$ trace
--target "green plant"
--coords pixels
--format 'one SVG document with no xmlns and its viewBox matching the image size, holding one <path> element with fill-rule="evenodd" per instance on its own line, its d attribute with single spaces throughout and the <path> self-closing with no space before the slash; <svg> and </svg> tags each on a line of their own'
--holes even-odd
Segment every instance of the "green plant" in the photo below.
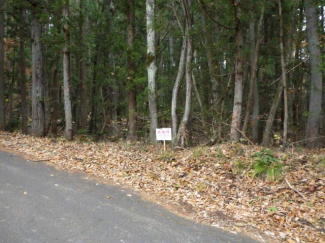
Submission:
<svg viewBox="0 0 325 243">
<path fill-rule="evenodd" d="M 277 210 L 278 209 L 274 206 L 273 206 L 269 208 L 269 211 L 272 212 L 276 212 Z"/>
<path fill-rule="evenodd" d="M 221 149 L 217 147 L 216 149 L 215 147 L 216 157 L 219 158 L 226 158 L 226 157 L 223 153 Z"/>
<path fill-rule="evenodd" d="M 274 181 L 280 179 L 281 176 L 283 171 L 283 166 L 279 161 L 277 157 L 275 156 L 273 151 L 269 149 L 264 149 L 252 155 L 255 159 L 255 161 L 253 164 L 253 177 L 258 176 L 262 176 L 266 175 L 267 180 L 270 181 Z"/>
<path fill-rule="evenodd" d="M 238 174 L 245 170 L 247 167 L 247 165 L 241 161 L 239 160 L 234 160 L 236 161 L 232 161 L 231 164 L 232 171 L 234 174 Z"/>
</svg>

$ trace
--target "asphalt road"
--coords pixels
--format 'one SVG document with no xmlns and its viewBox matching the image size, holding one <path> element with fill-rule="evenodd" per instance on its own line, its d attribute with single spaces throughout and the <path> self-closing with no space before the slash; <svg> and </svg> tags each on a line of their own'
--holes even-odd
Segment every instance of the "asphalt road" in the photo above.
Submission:
<svg viewBox="0 0 325 243">
<path fill-rule="evenodd" d="M 220 243 L 229 242 L 255 242 L 250 239 L 240 235 L 235 235 L 212 227 L 204 226 L 177 216 L 155 204 L 144 200 L 130 191 L 114 186 L 98 183 L 98 181 L 87 179 L 87 174 L 62 172 L 42 163 L 29 162 L 19 156 L 0 151 L 0 243 L 63 243 L 67 242 L 78 243 L 181 243 L 199 242 L 203 243 L 216 242 Z"/>
</svg>

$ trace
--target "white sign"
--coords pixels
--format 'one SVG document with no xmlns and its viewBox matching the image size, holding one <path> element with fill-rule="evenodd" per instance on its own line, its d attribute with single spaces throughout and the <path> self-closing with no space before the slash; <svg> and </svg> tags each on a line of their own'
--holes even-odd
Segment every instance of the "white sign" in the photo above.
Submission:
<svg viewBox="0 0 325 243">
<path fill-rule="evenodd" d="M 156 129 L 156 140 L 159 141 L 163 141 L 172 140 L 172 137 L 171 128 L 162 128 L 160 129 Z"/>
</svg>

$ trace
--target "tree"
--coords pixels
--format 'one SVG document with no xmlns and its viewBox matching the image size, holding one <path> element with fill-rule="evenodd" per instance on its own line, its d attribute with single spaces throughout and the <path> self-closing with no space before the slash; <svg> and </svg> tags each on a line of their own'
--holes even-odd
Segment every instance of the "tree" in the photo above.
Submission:
<svg viewBox="0 0 325 243">
<path fill-rule="evenodd" d="M 134 49 L 135 33 L 135 4 L 134 0 L 127 0 L 127 13 L 126 11 L 127 18 L 127 35 L 128 57 L 127 63 L 128 73 L 127 81 L 128 95 L 127 93 L 128 99 L 128 140 L 132 141 L 136 140 L 136 125 L 137 111 L 136 104 L 137 106 L 136 97 L 136 88 L 134 82 L 135 68 L 135 64 L 133 56 Z"/>
<path fill-rule="evenodd" d="M 236 23 L 236 47 L 235 70 L 235 87 L 234 102 L 232 116 L 231 128 L 230 135 L 230 139 L 233 141 L 239 141 L 240 136 L 241 122 L 242 107 L 243 97 L 243 79 L 244 81 L 243 72 L 243 46 L 244 42 L 243 39 L 243 27 L 244 27 L 239 18 L 239 14 L 240 10 L 238 6 L 239 1 L 233 1 L 234 3 Z"/>
<path fill-rule="evenodd" d="M 28 107 L 27 98 L 26 77 L 26 73 L 25 75 L 26 69 L 26 64 L 25 57 L 26 59 L 25 50 L 25 20 L 26 14 L 25 16 L 26 11 L 24 8 L 24 4 L 21 4 L 20 15 L 20 31 L 19 29 L 20 45 L 19 55 L 20 63 L 20 84 L 21 92 L 20 90 L 21 98 L 21 112 L 22 120 L 21 118 L 22 126 L 22 133 L 24 134 L 28 134 L 28 129 L 27 125 L 28 121 Z"/>
<path fill-rule="evenodd" d="M 186 65 L 185 69 L 186 83 L 186 91 L 185 108 L 184 112 L 176 137 L 175 144 L 180 144 L 184 147 L 186 142 L 188 138 L 187 133 L 188 133 L 187 128 L 188 123 L 191 109 L 191 104 L 192 82 L 192 64 L 193 52 L 191 32 L 192 28 L 192 18 L 190 8 L 190 4 L 188 0 L 182 0 L 182 6 L 185 18 L 185 36 L 187 45 L 186 56 Z"/>
<path fill-rule="evenodd" d="M 310 79 L 311 80 L 309 104 L 308 117 L 306 128 L 306 143 L 308 147 L 314 147 L 318 146 L 319 142 L 318 135 L 322 104 L 322 80 L 321 59 L 320 46 L 319 42 L 319 38 L 317 30 L 317 18 L 316 3 L 312 0 L 304 0 L 307 24 L 307 32 L 308 48 L 310 55 L 310 70 L 311 74 Z"/>
<path fill-rule="evenodd" d="M 155 7 L 155 0 L 146 0 L 147 26 L 147 61 L 148 83 L 149 102 L 150 122 L 150 141 L 154 144 L 156 140 L 155 133 L 157 126 L 158 121 L 157 120 L 157 103 L 156 87 L 157 77 L 156 54 L 156 47 L 155 49 L 156 42 L 154 25 Z"/>
<path fill-rule="evenodd" d="M 88 107 L 87 100 L 87 92 L 86 71 L 87 68 L 86 63 L 86 57 L 85 53 L 86 51 L 85 46 L 86 22 L 84 15 L 85 13 L 85 0 L 80 0 L 79 5 L 80 9 L 79 24 L 80 38 L 80 42 L 83 52 L 80 56 L 81 56 L 79 62 L 79 77 L 81 85 L 80 90 L 80 129 L 85 130 L 87 129 L 88 122 L 87 121 L 88 110 L 87 107 Z"/>
<path fill-rule="evenodd" d="M 65 121 L 65 138 L 69 140 L 73 139 L 72 113 L 70 94 L 70 83 L 69 85 L 70 77 L 70 60 L 68 48 L 69 40 L 69 34 L 68 25 L 67 21 L 69 20 L 69 0 L 65 0 L 65 3 L 63 8 L 63 12 L 62 16 L 63 16 L 65 22 L 63 26 L 64 35 L 65 43 L 62 50 L 63 52 L 63 77 L 64 99 Z"/>
<path fill-rule="evenodd" d="M 259 99 L 256 97 L 254 97 L 254 93 L 256 93 L 256 78 L 257 68 L 261 38 L 261 32 L 264 16 L 264 12 L 265 8 L 263 4 L 263 6 L 261 12 L 260 18 L 258 22 L 257 35 L 257 39 L 255 42 L 255 29 L 254 31 L 255 26 L 254 22 L 250 22 L 250 33 L 251 37 L 250 39 L 252 47 L 251 58 L 251 64 L 249 90 L 248 98 L 246 108 L 246 110 L 244 122 L 242 130 L 243 133 L 246 134 L 249 120 L 251 107 L 253 102 L 259 102 L 255 99 Z"/>
<path fill-rule="evenodd" d="M 5 81 L 4 70 L 4 0 L 0 0 L 0 130 L 3 130 L 5 127 L 5 105 L 4 86 Z"/>
<path fill-rule="evenodd" d="M 32 39 L 32 135 L 39 137 L 43 137 L 45 134 L 45 113 L 44 90 L 44 71 L 43 62 L 42 43 L 41 39 L 42 35 L 42 24 L 40 21 L 38 12 L 40 11 L 39 7 L 38 2 L 33 2 L 32 7 L 31 33 Z"/>
<path fill-rule="evenodd" d="M 281 79 L 283 87 L 284 105 L 284 111 L 283 132 L 283 149 L 285 149 L 287 143 L 288 127 L 288 106 L 287 85 L 287 75 L 285 58 L 284 47 L 284 28 L 283 23 L 282 8 L 282 4 L 281 0 L 278 0 L 279 11 L 280 27 L 280 42 L 279 40 L 280 48 L 281 69 Z"/>
</svg>

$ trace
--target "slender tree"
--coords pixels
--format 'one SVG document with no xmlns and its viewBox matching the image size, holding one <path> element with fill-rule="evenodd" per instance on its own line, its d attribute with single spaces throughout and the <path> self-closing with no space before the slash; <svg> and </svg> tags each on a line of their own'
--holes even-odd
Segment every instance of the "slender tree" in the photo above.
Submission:
<svg viewBox="0 0 325 243">
<path fill-rule="evenodd" d="M 28 110 L 27 95 L 26 80 L 26 76 L 25 71 L 26 73 L 25 48 L 25 20 L 26 14 L 25 16 L 26 11 L 24 8 L 24 4 L 21 4 L 20 15 L 20 31 L 19 29 L 20 43 L 19 57 L 20 65 L 20 87 L 21 103 L 22 131 L 23 135 L 28 133 L 28 129 L 27 125 L 28 121 Z"/>
<path fill-rule="evenodd" d="M 252 104 L 254 100 L 254 95 L 256 80 L 257 66 L 258 62 L 259 52 L 261 40 L 261 32 L 264 16 L 264 4 L 261 11 L 261 13 L 260 18 L 258 22 L 257 35 L 257 39 L 255 42 L 255 29 L 254 31 L 255 26 L 254 22 L 251 22 L 250 25 L 251 42 L 253 51 L 252 50 L 250 77 L 249 92 L 244 122 L 242 130 L 243 133 L 246 133 L 248 125 L 251 109 Z"/>
<path fill-rule="evenodd" d="M 70 60 L 68 48 L 69 42 L 69 35 L 68 24 L 67 22 L 69 18 L 69 0 L 66 0 L 63 8 L 63 12 L 62 16 L 63 16 L 65 22 L 63 26 L 63 27 L 65 42 L 63 49 L 63 79 L 64 99 L 65 121 L 65 138 L 69 140 L 73 139 L 72 115 L 72 111 L 70 95 Z"/>
<path fill-rule="evenodd" d="M 86 61 L 86 57 L 85 53 L 86 51 L 85 47 L 86 25 L 86 17 L 84 16 L 85 12 L 85 0 L 80 0 L 79 4 L 80 10 L 79 22 L 80 40 L 81 45 L 83 48 L 83 52 L 81 55 L 79 62 L 79 76 L 81 85 L 80 90 L 80 129 L 85 130 L 87 129 L 88 121 L 87 117 L 88 113 L 87 95 L 86 68 L 87 70 Z"/>
<path fill-rule="evenodd" d="M 155 0 L 146 0 L 147 26 L 147 61 L 148 83 L 149 101 L 150 123 L 150 141 L 154 144 L 156 140 L 155 133 L 157 126 L 158 121 L 157 120 L 157 103 L 156 86 L 157 76 L 156 53 L 156 49 L 155 45 L 156 43 L 154 23 L 155 9 Z"/>
<path fill-rule="evenodd" d="M 44 76 L 43 57 L 42 40 L 41 42 L 42 34 L 42 24 L 39 18 L 39 6 L 37 2 L 33 2 L 32 7 L 31 33 L 32 39 L 32 135 L 36 136 L 41 137 L 45 135 L 45 114 L 44 91 Z"/>
<path fill-rule="evenodd" d="M 136 123 L 137 115 L 136 88 L 134 83 L 135 67 L 135 63 L 133 55 L 134 48 L 135 34 L 135 4 L 134 0 L 127 0 L 127 13 L 126 11 L 127 18 L 127 34 L 128 56 L 127 66 L 128 70 L 127 84 L 128 92 L 128 121 L 128 140 L 136 140 Z"/>
<path fill-rule="evenodd" d="M 244 44 L 243 37 L 243 24 L 239 18 L 240 9 L 238 5 L 240 1 L 233 0 L 234 7 L 235 11 L 235 16 L 237 24 L 236 29 L 236 46 L 235 69 L 235 90 L 233 107 L 231 127 L 230 136 L 231 141 L 239 141 L 240 136 L 241 122 L 242 109 L 243 93 L 243 81 L 244 77 L 243 72 L 243 42 Z"/>
<path fill-rule="evenodd" d="M 187 45 L 186 60 L 185 77 L 186 75 L 186 91 L 185 108 L 183 116 L 181 121 L 179 127 L 175 143 L 180 144 L 184 147 L 186 142 L 188 138 L 187 133 L 187 126 L 189 122 L 190 113 L 191 109 L 192 79 L 192 64 L 193 52 L 191 32 L 192 28 L 191 12 L 190 8 L 190 4 L 188 0 L 182 0 L 183 11 L 185 18 L 185 33 Z"/>
<path fill-rule="evenodd" d="M 280 25 L 280 40 L 279 42 L 280 46 L 281 72 L 281 76 L 283 88 L 284 104 L 284 111 L 283 132 L 283 149 L 285 149 L 287 141 L 288 129 L 288 106 L 287 85 L 287 75 L 285 58 L 284 41 L 284 28 L 283 24 L 282 7 L 282 1 L 278 0 L 279 13 Z"/>
<path fill-rule="evenodd" d="M 3 130 L 5 127 L 5 105 L 4 86 L 5 81 L 4 70 L 4 0 L 0 0 L 0 130 Z"/>
</svg>

